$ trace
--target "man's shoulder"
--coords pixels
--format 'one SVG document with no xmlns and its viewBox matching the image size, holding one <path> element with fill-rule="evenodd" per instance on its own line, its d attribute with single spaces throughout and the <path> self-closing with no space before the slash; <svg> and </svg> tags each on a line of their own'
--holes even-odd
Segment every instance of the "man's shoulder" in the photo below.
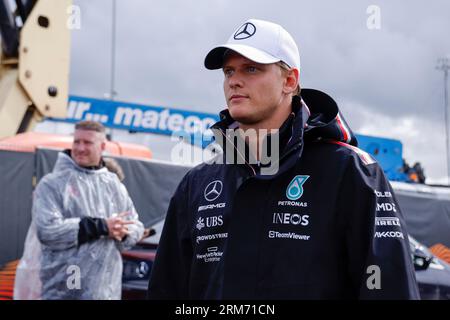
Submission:
<svg viewBox="0 0 450 320">
<path fill-rule="evenodd" d="M 372 187 L 376 185 L 384 184 L 387 179 L 381 166 L 373 156 L 367 152 L 355 146 L 345 143 L 337 141 L 327 141 L 323 144 L 328 146 L 327 148 L 332 149 L 338 160 L 330 158 L 332 161 L 339 162 L 342 164 L 349 176 L 361 178 L 367 186 Z"/>
<path fill-rule="evenodd" d="M 53 171 L 49 173 L 48 173 L 41 178 L 38 184 L 39 185 L 43 185 L 45 184 L 50 185 L 54 185 L 61 182 L 66 181 L 70 178 L 71 174 L 74 171 L 71 169 L 64 169 L 66 170 L 58 171 Z"/>
<path fill-rule="evenodd" d="M 39 182 L 39 184 L 50 184 L 62 178 L 67 177 L 67 174 L 63 174 L 60 172 L 50 172 L 42 177 Z"/>
<path fill-rule="evenodd" d="M 48 173 L 40 179 L 36 186 L 35 193 L 38 194 L 56 193 L 60 191 L 60 184 L 61 178 L 58 178 L 58 175 L 54 173 Z"/>
<path fill-rule="evenodd" d="M 186 175 L 190 178 L 195 178 L 201 176 L 210 175 L 216 173 L 221 172 L 225 169 L 225 165 L 221 163 L 213 161 L 208 161 L 210 162 L 204 162 L 197 165 L 192 168 L 188 171 Z"/>
<path fill-rule="evenodd" d="M 180 181 L 180 185 L 189 188 L 194 186 L 197 187 L 204 184 L 214 180 L 221 180 L 225 173 L 226 167 L 231 167 L 224 164 L 216 163 L 211 163 L 205 162 L 195 166 L 186 172 L 186 173 Z"/>
<path fill-rule="evenodd" d="M 337 146 L 337 150 L 341 150 L 341 151 L 358 158 L 366 165 L 377 163 L 377 161 L 367 152 L 357 147 L 343 142 L 337 141 L 329 141 L 328 143 L 332 144 L 336 146 Z"/>
<path fill-rule="evenodd" d="M 308 144 L 308 152 L 314 152 L 314 150 L 317 152 L 326 153 L 332 156 L 337 157 L 341 160 L 345 160 L 353 162 L 355 161 L 359 162 L 364 165 L 378 164 L 377 163 L 376 159 L 371 155 L 365 151 L 357 147 L 340 141 L 332 140 L 324 140 Z"/>
</svg>

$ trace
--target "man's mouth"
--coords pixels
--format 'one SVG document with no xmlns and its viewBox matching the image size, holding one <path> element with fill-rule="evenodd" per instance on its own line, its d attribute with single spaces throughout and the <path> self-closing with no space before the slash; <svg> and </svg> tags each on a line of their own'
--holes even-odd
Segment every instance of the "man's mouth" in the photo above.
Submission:
<svg viewBox="0 0 450 320">
<path fill-rule="evenodd" d="M 230 103 L 232 101 L 234 102 L 239 101 L 250 98 L 246 95 L 237 94 L 233 94 L 229 99 Z"/>
</svg>

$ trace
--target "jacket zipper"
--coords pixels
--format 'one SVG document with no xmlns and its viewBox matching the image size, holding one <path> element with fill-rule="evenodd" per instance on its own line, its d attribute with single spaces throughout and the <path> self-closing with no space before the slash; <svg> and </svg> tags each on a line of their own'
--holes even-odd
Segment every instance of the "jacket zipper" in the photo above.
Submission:
<svg viewBox="0 0 450 320">
<path fill-rule="evenodd" d="M 219 130 L 220 132 L 228 142 L 229 143 L 231 143 L 239 156 L 243 159 L 247 167 L 249 167 L 251 170 L 251 176 L 256 176 L 256 172 L 254 168 L 247 162 L 244 156 L 242 156 L 242 155 L 236 147 L 231 141 L 222 131 L 223 130 Z"/>
</svg>

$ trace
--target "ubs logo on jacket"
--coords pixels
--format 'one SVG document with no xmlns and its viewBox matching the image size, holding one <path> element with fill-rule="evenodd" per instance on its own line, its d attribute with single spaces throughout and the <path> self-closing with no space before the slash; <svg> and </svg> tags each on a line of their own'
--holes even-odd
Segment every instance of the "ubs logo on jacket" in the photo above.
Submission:
<svg viewBox="0 0 450 320">
<path fill-rule="evenodd" d="M 204 217 L 199 217 L 197 220 L 196 228 L 199 230 L 203 229 L 205 227 L 209 228 L 213 227 L 222 226 L 223 224 L 223 216 L 221 215 L 217 216 L 211 216 L 203 218 Z"/>
</svg>

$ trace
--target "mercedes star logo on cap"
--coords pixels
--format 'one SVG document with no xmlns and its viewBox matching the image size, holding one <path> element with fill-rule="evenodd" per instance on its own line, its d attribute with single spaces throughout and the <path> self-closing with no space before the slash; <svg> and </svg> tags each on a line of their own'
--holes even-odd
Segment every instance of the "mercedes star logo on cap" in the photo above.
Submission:
<svg viewBox="0 0 450 320">
<path fill-rule="evenodd" d="M 221 181 L 219 180 L 215 180 L 208 184 L 204 192 L 204 196 L 207 201 L 213 201 L 219 197 L 222 191 L 223 185 Z"/>
<path fill-rule="evenodd" d="M 254 35 L 256 31 L 256 27 L 252 23 L 248 22 L 246 23 L 245 23 L 235 32 L 234 37 L 235 40 L 241 40 L 246 39 Z"/>
</svg>

